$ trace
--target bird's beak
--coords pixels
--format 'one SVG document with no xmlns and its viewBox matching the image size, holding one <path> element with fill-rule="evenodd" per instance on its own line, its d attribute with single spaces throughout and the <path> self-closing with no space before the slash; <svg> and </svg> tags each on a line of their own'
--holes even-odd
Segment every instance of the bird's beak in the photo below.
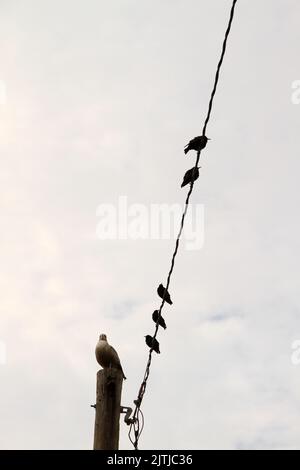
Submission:
<svg viewBox="0 0 300 470">
<path fill-rule="evenodd" d="M 211 138 L 207 138 L 207 140 L 213 140 Z"/>
</svg>

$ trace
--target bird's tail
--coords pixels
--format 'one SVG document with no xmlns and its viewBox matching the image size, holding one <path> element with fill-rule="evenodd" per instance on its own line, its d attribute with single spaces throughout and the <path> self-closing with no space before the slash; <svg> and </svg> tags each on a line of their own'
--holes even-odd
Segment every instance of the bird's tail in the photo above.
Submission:
<svg viewBox="0 0 300 470">
<path fill-rule="evenodd" d="M 181 185 L 181 189 L 182 188 L 185 186 L 186 186 L 187 183 L 184 181 L 183 182 Z"/>
<path fill-rule="evenodd" d="M 122 366 L 120 364 L 119 368 L 121 371 L 123 375 L 123 379 L 126 380 L 126 377 L 123 370 Z"/>
<path fill-rule="evenodd" d="M 189 150 L 190 150 L 188 145 L 187 145 L 184 150 L 184 153 L 187 154 Z"/>
</svg>

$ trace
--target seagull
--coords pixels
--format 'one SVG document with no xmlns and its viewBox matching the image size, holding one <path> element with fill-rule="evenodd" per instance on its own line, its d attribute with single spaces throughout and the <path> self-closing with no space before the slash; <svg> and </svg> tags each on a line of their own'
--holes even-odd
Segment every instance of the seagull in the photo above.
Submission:
<svg viewBox="0 0 300 470">
<path fill-rule="evenodd" d="M 167 328 L 164 318 L 161 315 L 160 317 L 158 322 L 158 319 L 159 315 L 159 311 L 157 310 L 155 310 L 152 315 L 152 318 L 155 323 L 159 322 L 158 323 L 161 327 L 165 329 Z"/>
<path fill-rule="evenodd" d="M 169 292 L 166 290 L 162 284 L 160 284 L 157 290 L 158 295 L 163 299 L 169 304 L 172 305 L 173 301 L 172 303 Z"/>
<path fill-rule="evenodd" d="M 124 379 L 126 379 L 125 375 L 122 368 L 118 354 L 112 346 L 108 344 L 106 335 L 102 333 L 99 337 L 99 340 L 96 346 L 95 353 L 97 362 L 105 369 L 110 368 L 115 368 L 121 370 Z"/>
<path fill-rule="evenodd" d="M 195 181 L 199 178 L 199 168 L 202 168 L 200 167 L 194 167 L 186 172 L 184 176 L 184 178 L 181 187 L 183 187 Z"/>
<path fill-rule="evenodd" d="M 194 138 L 186 145 L 184 151 L 186 155 L 190 150 L 194 150 L 199 151 L 205 148 L 208 141 L 209 140 L 211 140 L 204 135 L 202 136 L 198 136 Z"/>
<path fill-rule="evenodd" d="M 157 354 L 160 354 L 159 343 L 156 339 L 149 335 L 146 335 L 145 338 L 146 338 L 145 340 L 148 347 L 153 349 Z"/>
</svg>

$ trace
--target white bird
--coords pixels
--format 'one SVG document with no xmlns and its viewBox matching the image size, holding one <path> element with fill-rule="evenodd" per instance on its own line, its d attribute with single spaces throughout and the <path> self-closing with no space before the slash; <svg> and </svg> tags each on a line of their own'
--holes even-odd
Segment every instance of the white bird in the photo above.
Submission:
<svg viewBox="0 0 300 470">
<path fill-rule="evenodd" d="M 96 346 L 95 353 L 97 362 L 105 369 L 110 367 L 118 369 L 122 371 L 123 378 L 126 379 L 125 375 L 123 371 L 119 357 L 115 350 L 112 346 L 108 344 L 106 335 L 102 333 L 99 337 L 99 340 Z"/>
</svg>

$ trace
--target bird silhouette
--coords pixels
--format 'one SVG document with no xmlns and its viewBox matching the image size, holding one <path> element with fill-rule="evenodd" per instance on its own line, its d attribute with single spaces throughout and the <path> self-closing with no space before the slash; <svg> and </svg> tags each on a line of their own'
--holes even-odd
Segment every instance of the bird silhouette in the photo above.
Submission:
<svg viewBox="0 0 300 470">
<path fill-rule="evenodd" d="M 194 138 L 185 146 L 184 153 L 186 154 L 191 150 L 199 151 L 205 148 L 207 143 L 210 139 L 208 138 L 204 135 L 200 136 L 198 136 Z"/>
<path fill-rule="evenodd" d="M 126 379 L 125 375 L 123 371 L 119 357 L 115 350 L 112 346 L 108 344 L 106 335 L 102 333 L 99 337 L 99 340 L 96 346 L 95 353 L 97 362 L 105 369 L 112 367 L 121 370 L 123 375 L 123 378 Z"/>
<path fill-rule="evenodd" d="M 169 304 L 172 305 L 173 301 L 172 303 L 170 295 L 169 293 L 164 287 L 162 284 L 160 284 L 157 290 L 158 295 L 163 299 Z"/>
<path fill-rule="evenodd" d="M 156 339 L 149 335 L 146 335 L 145 337 L 145 341 L 148 347 L 153 349 L 157 354 L 160 354 L 159 343 Z"/>
<path fill-rule="evenodd" d="M 161 327 L 165 329 L 167 328 L 164 318 L 161 315 L 159 318 L 159 311 L 157 310 L 155 310 L 152 315 L 152 318 L 155 323 L 157 323 L 158 320 L 158 323 Z"/>
<path fill-rule="evenodd" d="M 183 187 L 191 183 L 193 182 L 191 181 L 196 181 L 199 177 L 199 168 L 202 168 L 200 167 L 194 167 L 186 172 L 184 176 L 184 178 L 181 187 Z"/>
</svg>

